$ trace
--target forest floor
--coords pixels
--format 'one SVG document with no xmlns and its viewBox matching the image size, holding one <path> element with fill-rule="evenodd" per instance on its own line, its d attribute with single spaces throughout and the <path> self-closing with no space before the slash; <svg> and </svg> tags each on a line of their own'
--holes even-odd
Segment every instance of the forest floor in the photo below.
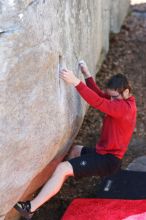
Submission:
<svg viewBox="0 0 146 220">
<path fill-rule="evenodd" d="M 127 76 L 131 83 L 133 89 L 133 93 L 136 97 L 137 105 L 138 109 L 137 120 L 137 125 L 135 130 L 130 144 L 129 149 L 125 156 L 123 160 L 123 168 L 125 167 L 135 158 L 142 155 L 146 155 L 146 4 L 137 5 L 131 6 L 127 17 L 121 29 L 120 33 L 116 34 L 111 34 L 110 39 L 110 48 L 105 60 L 102 65 L 100 71 L 97 73 L 96 80 L 100 87 L 104 89 L 104 84 L 107 79 L 112 75 L 116 73 L 123 73 Z M 97 189 L 97 184 L 99 181 L 98 177 L 83 178 L 79 179 L 69 178 L 65 183 L 63 187 L 59 193 L 47 203 L 40 208 L 38 212 L 34 215 L 33 220 L 60 220 L 65 210 L 72 200 L 77 197 L 84 198 L 94 197 Z M 96 110 L 92 108 L 89 108 L 84 120 L 83 124 L 74 142 L 86 146 L 94 147 L 99 136 L 101 127 L 103 114 Z"/>
</svg>

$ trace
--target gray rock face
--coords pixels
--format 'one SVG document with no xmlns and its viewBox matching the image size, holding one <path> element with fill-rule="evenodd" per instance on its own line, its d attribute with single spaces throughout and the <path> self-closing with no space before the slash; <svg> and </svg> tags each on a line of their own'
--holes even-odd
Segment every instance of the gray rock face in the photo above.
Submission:
<svg viewBox="0 0 146 220">
<path fill-rule="evenodd" d="M 125 0 L 119 1 L 115 0 L 111 0 L 112 4 L 111 5 L 111 32 L 116 33 L 118 33 L 120 31 L 120 27 L 123 22 L 124 19 L 127 14 L 128 11 L 129 1 Z"/>
<path fill-rule="evenodd" d="M 54 0 L 0 0 L 0 90 L 1 94 L 0 99 L 0 183 L 0 214 L 1 220 L 21 196 L 25 197 L 30 194 L 44 182 L 45 178 L 40 179 L 42 171 L 48 166 L 48 177 L 52 172 L 57 163 L 58 163 L 68 150 L 82 122 L 86 108 L 84 101 L 80 98 L 74 88 L 67 85 L 59 79 L 59 65 L 72 69 L 82 80 L 82 77 L 78 70 L 77 61 L 81 59 L 87 60 L 88 65 L 91 72 L 95 73 L 99 67 L 102 60 L 108 50 L 109 44 L 109 34 L 111 27 L 111 16 L 112 18 L 112 31 L 114 31 L 114 20 L 116 23 L 116 28 L 121 26 L 121 22 L 126 14 L 129 2 L 125 5 L 125 1 L 115 0 L 104 1 L 98 0 L 89 1 L 85 0 L 78 1 Z M 53 166 L 49 168 L 49 165 L 52 160 L 56 161 Z M 35 185 L 34 180 L 40 183 Z M 11 217 L 11 220 L 17 218 Z M 29 187 L 34 185 L 36 187 Z M 114 13 L 112 13 L 114 7 Z"/>
<path fill-rule="evenodd" d="M 146 156 L 143 156 L 139 157 L 135 159 L 128 165 L 127 170 L 139 171 L 146 172 Z"/>
</svg>

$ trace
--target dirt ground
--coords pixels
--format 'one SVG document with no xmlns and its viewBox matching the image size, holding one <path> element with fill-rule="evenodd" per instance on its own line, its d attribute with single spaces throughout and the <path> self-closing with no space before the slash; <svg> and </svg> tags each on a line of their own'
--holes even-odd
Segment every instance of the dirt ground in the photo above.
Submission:
<svg viewBox="0 0 146 220">
<path fill-rule="evenodd" d="M 146 155 L 146 4 L 131 6 L 129 13 L 123 25 L 119 34 L 111 34 L 110 41 L 110 48 L 106 58 L 100 70 L 97 74 L 96 80 L 99 85 L 104 89 L 104 83 L 109 77 L 115 73 L 123 73 L 130 79 L 133 90 L 133 92 L 136 97 L 138 109 L 137 122 L 137 126 L 134 132 L 132 140 L 130 144 L 129 149 L 124 158 L 123 163 L 123 167 L 125 167 L 135 158 L 142 155 Z M 60 220 L 66 208 L 74 198 L 79 197 L 94 197 L 97 188 L 96 184 L 100 181 L 98 177 L 93 177 L 91 178 L 85 178 L 79 179 L 69 178 L 59 193 L 47 203 L 40 208 L 38 212 L 34 215 L 33 220 Z M 75 143 L 81 144 L 87 146 L 95 146 L 96 140 L 98 139 L 102 122 L 102 114 L 90 107 L 85 118 L 82 126 L 77 137 L 76 138 Z"/>
</svg>

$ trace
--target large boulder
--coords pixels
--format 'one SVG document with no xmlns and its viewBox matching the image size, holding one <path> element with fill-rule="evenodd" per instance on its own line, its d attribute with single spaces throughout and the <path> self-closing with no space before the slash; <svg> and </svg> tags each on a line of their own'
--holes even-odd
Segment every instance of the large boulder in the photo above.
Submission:
<svg viewBox="0 0 146 220">
<path fill-rule="evenodd" d="M 51 174 L 58 163 L 64 156 L 69 149 L 78 131 L 83 119 L 86 109 L 85 103 L 79 96 L 74 88 L 65 84 L 59 77 L 59 66 L 66 66 L 71 69 L 82 79 L 82 77 L 78 69 L 77 61 L 81 59 L 86 60 L 90 69 L 94 76 L 108 50 L 109 44 L 109 34 L 111 27 L 111 15 L 112 17 L 112 23 L 118 19 L 122 22 L 128 7 L 128 4 L 119 7 L 119 2 L 125 1 L 115 0 L 104 1 L 98 0 L 89 1 L 81 0 L 74 0 L 70 1 L 64 0 L 8 0 L 6 1 L 0 0 L 0 107 L 0 181 L 0 220 L 2 220 L 11 209 L 18 199 L 24 199 L 42 185 Z M 113 4 L 116 4 L 118 13 L 112 13 Z M 13 215 L 9 215 L 5 219 L 18 219 Z M 120 14 L 121 10 L 124 10 L 124 16 Z M 122 25 L 119 21 L 118 28 Z"/>
<path fill-rule="evenodd" d="M 121 24 L 123 23 L 124 19 L 128 12 L 129 5 L 129 1 L 125 0 L 119 1 L 121 0 L 116 1 L 118 0 L 111 0 L 111 21 L 110 26 L 111 32 L 116 33 L 118 33 L 120 30 Z"/>
</svg>

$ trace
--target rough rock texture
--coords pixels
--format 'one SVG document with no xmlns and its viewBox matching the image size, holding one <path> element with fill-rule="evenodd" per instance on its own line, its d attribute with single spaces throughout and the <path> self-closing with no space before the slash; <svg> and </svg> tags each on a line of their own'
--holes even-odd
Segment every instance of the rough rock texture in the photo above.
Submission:
<svg viewBox="0 0 146 220">
<path fill-rule="evenodd" d="M 59 65 L 66 66 L 76 72 L 79 77 L 82 78 L 77 67 L 77 62 L 80 58 L 87 60 L 91 72 L 95 72 L 100 66 L 102 60 L 108 50 L 109 44 L 109 36 L 110 28 L 114 33 L 119 29 L 128 8 L 129 1 L 111 0 L 94 0 L 91 2 L 87 0 L 76 1 L 40 0 L 0 0 L 0 90 L 1 94 L 0 99 L 0 138 L 1 142 L 0 149 L 0 220 L 2 220 L 6 214 L 13 206 L 18 199 L 25 198 L 40 186 L 52 172 L 57 163 L 61 160 L 69 148 L 82 122 L 86 108 L 85 103 L 80 98 L 73 87 L 67 86 L 64 82 L 60 80 L 58 71 Z M 11 215 L 8 219 L 17 219 Z"/>
</svg>

